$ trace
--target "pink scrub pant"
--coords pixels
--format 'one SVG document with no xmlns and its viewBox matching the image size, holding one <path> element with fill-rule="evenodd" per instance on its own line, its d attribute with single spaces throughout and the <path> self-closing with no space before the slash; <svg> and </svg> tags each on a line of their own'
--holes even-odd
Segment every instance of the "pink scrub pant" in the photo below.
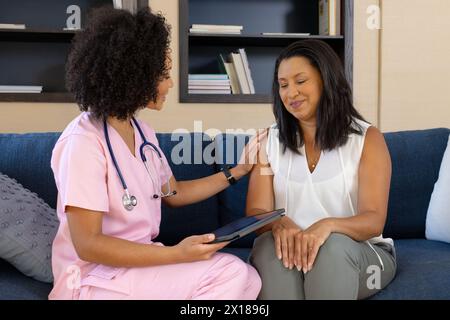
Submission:
<svg viewBox="0 0 450 320">
<path fill-rule="evenodd" d="M 257 298 L 261 288 L 261 279 L 254 268 L 234 255 L 221 253 L 216 253 L 211 259 L 196 262 L 128 269 L 121 268 L 119 272 L 110 279 L 98 279 L 98 275 L 89 275 L 82 283 L 79 293 L 79 299 L 100 300 L 127 299 L 140 300 L 144 299 L 155 300 L 183 300 L 187 299 L 210 300 L 252 300 Z"/>
</svg>

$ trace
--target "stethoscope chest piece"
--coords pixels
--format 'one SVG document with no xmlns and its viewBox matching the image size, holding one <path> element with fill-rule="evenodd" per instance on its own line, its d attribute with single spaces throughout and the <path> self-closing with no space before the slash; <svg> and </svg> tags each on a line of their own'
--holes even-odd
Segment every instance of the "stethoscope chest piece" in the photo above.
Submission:
<svg viewBox="0 0 450 320">
<path fill-rule="evenodd" d="M 124 208 L 129 211 L 132 211 L 133 209 L 137 204 L 137 200 L 135 196 L 130 196 L 126 194 L 124 194 L 122 198 Z"/>
</svg>

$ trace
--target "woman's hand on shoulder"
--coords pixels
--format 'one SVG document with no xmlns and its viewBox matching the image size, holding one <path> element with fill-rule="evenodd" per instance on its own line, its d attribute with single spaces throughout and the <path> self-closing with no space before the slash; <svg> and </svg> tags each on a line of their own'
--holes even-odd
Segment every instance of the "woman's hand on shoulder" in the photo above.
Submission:
<svg viewBox="0 0 450 320">
<path fill-rule="evenodd" d="M 177 252 L 177 259 L 180 262 L 190 262 L 202 260 L 207 260 L 211 258 L 214 253 L 221 249 L 225 247 L 230 242 L 225 242 L 215 243 L 211 244 L 210 242 L 214 240 L 214 234 L 206 234 L 200 235 L 190 236 L 184 239 L 173 247 Z"/>
<path fill-rule="evenodd" d="M 256 135 L 251 138 L 249 142 L 245 146 L 237 165 L 235 168 L 238 173 L 242 176 L 246 175 L 253 169 L 254 165 L 258 163 L 262 163 L 266 164 L 268 161 L 261 161 L 266 158 L 265 152 L 261 152 L 261 150 L 265 151 L 265 147 L 267 143 L 267 139 L 269 128 L 258 130 Z"/>
<path fill-rule="evenodd" d="M 272 233 L 274 238 L 276 255 L 278 259 L 282 260 L 283 264 L 286 268 L 292 269 L 295 264 L 295 239 L 302 231 L 300 227 L 292 220 L 289 217 L 285 216 L 273 224 Z"/>
</svg>

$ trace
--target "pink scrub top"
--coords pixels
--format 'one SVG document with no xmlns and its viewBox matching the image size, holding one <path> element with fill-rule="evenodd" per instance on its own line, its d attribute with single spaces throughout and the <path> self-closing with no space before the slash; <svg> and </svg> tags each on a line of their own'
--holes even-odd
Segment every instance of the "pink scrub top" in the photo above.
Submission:
<svg viewBox="0 0 450 320">
<path fill-rule="evenodd" d="M 134 123 L 135 155 L 131 153 L 128 147 L 115 129 L 108 124 L 108 131 L 113 151 L 130 193 L 137 198 L 137 204 L 131 212 L 123 208 L 122 199 L 124 191 L 109 153 L 104 133 L 103 122 L 95 120 L 89 112 L 84 112 L 70 123 L 64 131 L 53 149 L 51 164 L 58 190 L 57 213 L 60 223 L 52 248 L 52 264 L 54 279 L 54 286 L 49 296 L 50 299 L 78 299 L 82 285 L 92 285 L 100 287 L 108 287 L 108 281 L 124 269 L 86 262 L 79 258 L 72 243 L 65 211 L 67 206 L 71 206 L 103 212 L 102 232 L 107 235 L 141 243 L 150 243 L 158 235 L 161 218 L 161 198 L 153 199 L 153 193 L 159 194 L 161 185 L 165 185 L 173 174 L 161 149 L 162 162 L 155 152 L 146 149 L 147 162 L 155 184 L 153 185 L 140 156 L 139 150 L 142 140 Z M 159 146 L 154 130 L 144 123 L 138 120 L 139 125 L 148 141 Z M 121 284 L 116 281 L 113 290 L 120 290 Z M 123 278 L 123 288 L 128 287 L 127 278 Z"/>
</svg>

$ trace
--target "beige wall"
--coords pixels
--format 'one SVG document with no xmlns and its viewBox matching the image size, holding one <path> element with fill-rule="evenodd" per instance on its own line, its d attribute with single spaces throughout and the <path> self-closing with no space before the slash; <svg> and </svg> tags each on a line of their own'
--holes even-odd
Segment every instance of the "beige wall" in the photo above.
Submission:
<svg viewBox="0 0 450 320">
<path fill-rule="evenodd" d="M 375 126 L 379 125 L 378 113 L 379 77 L 379 30 L 370 30 L 367 26 L 367 18 L 368 20 L 367 8 L 372 5 L 379 5 L 379 0 L 356 0 L 354 3 L 354 61 L 353 80 L 354 106 L 358 109 L 365 119 Z"/>
<path fill-rule="evenodd" d="M 355 0 L 354 45 L 354 99 L 356 108 L 371 122 L 385 131 L 391 131 L 441 126 L 450 127 L 450 84 L 450 63 L 447 57 L 450 50 L 450 42 L 442 41 L 450 38 L 450 19 L 445 18 L 450 11 L 450 0 Z M 149 123 L 159 132 L 170 132 L 177 128 L 185 128 L 192 131 L 196 120 L 202 120 L 202 130 L 214 128 L 221 130 L 229 128 L 240 128 L 244 129 L 264 127 L 274 121 L 269 104 L 179 104 L 178 99 L 178 0 L 151 0 L 152 9 L 163 12 L 172 26 L 172 47 L 174 59 L 172 75 L 175 85 L 168 97 L 165 108 L 162 112 L 146 111 L 141 112 L 140 117 Z M 79 113 L 75 104 L 27 103 L 0 103 L 0 132 L 60 131 Z M 382 5 L 383 30 L 369 30 L 366 25 L 368 15 L 366 11 L 370 4 Z"/>
<path fill-rule="evenodd" d="M 381 69 L 380 118 L 382 130 L 391 131 L 437 127 L 450 127 L 450 0 L 382 0 L 382 9 L 383 27 L 381 31 Z"/>
</svg>

